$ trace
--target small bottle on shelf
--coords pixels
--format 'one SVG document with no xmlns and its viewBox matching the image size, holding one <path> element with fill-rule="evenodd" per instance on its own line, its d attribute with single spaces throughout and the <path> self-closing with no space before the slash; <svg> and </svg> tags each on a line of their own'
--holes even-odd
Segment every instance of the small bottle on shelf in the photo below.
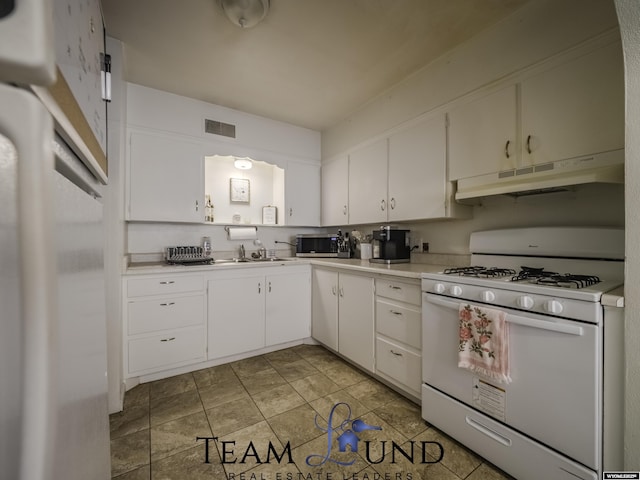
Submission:
<svg viewBox="0 0 640 480">
<path fill-rule="evenodd" d="M 213 222 L 214 220 L 214 216 L 213 211 L 214 207 L 211 201 L 211 199 L 210 195 L 206 195 L 205 212 L 205 221 L 209 222 Z"/>
</svg>

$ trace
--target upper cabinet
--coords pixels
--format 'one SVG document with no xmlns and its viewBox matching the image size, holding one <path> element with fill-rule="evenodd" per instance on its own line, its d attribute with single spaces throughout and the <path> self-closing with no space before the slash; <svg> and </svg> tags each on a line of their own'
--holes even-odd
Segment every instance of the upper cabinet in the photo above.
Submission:
<svg viewBox="0 0 640 480">
<path fill-rule="evenodd" d="M 621 44 L 615 42 L 553 69 L 524 80 L 521 85 L 523 161 L 525 165 L 537 164 L 615 150 L 624 148 L 624 73 Z"/>
<path fill-rule="evenodd" d="M 518 153 L 517 138 L 517 105 L 516 86 L 513 85 L 453 109 L 449 113 L 449 179 L 452 180 L 492 173 L 515 167 Z"/>
<path fill-rule="evenodd" d="M 284 224 L 295 226 L 320 226 L 320 165 L 289 161 L 285 173 L 285 207 Z"/>
<path fill-rule="evenodd" d="M 527 77 L 517 83 L 452 109 L 449 114 L 449 179 L 454 180 L 488 174 L 616 150 L 624 148 L 624 87 L 622 49 L 619 42 L 612 42 L 555 67 Z"/>
<path fill-rule="evenodd" d="M 388 199 L 388 220 L 393 221 L 429 218 L 440 218 L 446 216 L 446 195 L 447 191 L 446 178 L 446 132 L 445 115 L 441 114 L 393 135 L 389 138 Z"/>
<path fill-rule="evenodd" d="M 349 184 L 348 186 L 349 172 L 349 158 L 347 154 L 342 154 L 326 161 L 322 163 L 321 180 L 322 224 L 326 226 L 339 225 L 346 225 L 348 222 Z"/>
<path fill-rule="evenodd" d="M 431 116 L 375 142 L 352 152 L 349 156 L 348 179 L 348 224 L 382 223 L 392 221 L 403 221 L 467 216 L 469 211 L 465 207 L 457 208 L 452 199 L 452 189 L 446 178 L 446 119 L 444 113 Z"/>
<path fill-rule="evenodd" d="M 387 185 L 388 139 L 384 138 L 351 153 L 349 157 L 349 195 L 349 224 L 381 223 L 387 221 L 387 210 L 388 206 Z"/>
<path fill-rule="evenodd" d="M 129 147 L 129 168 L 127 220 L 181 222 L 203 222 L 205 217 L 204 198 L 203 152 L 200 144 L 192 141 L 188 141 L 176 136 L 154 134 L 143 132 L 131 132 Z"/>
</svg>

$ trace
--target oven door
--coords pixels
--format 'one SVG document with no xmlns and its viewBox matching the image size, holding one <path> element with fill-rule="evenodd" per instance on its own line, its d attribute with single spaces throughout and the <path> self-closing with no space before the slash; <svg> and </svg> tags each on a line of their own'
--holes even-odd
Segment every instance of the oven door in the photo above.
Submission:
<svg viewBox="0 0 640 480">
<path fill-rule="evenodd" d="M 458 340 L 459 326 L 458 311 L 461 300 L 423 292 L 423 341 L 422 345 L 423 381 L 432 387 L 474 408 L 594 469 L 600 468 L 601 448 L 601 393 L 602 337 L 599 326 L 504 308 L 509 326 L 510 371 L 512 383 L 505 385 L 458 367 Z"/>
</svg>

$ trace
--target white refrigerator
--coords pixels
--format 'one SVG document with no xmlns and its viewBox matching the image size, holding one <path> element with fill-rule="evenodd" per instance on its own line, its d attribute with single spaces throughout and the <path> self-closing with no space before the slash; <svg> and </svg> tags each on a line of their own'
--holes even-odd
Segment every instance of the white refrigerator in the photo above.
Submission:
<svg viewBox="0 0 640 480">
<path fill-rule="evenodd" d="M 109 420 L 107 410 L 107 380 L 105 298 L 103 252 L 104 238 L 101 195 L 104 180 L 90 167 L 96 160 L 88 158 L 76 132 L 57 113 L 54 121 L 51 101 L 46 107 L 40 98 L 47 92 L 37 85 L 49 85 L 55 78 L 51 6 L 47 0 L 0 1 L 0 480 L 87 479 L 110 479 Z"/>
</svg>

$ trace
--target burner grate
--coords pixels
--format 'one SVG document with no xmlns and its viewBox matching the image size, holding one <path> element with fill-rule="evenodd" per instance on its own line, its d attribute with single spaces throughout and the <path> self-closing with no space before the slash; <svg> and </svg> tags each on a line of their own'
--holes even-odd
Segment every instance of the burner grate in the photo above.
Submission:
<svg viewBox="0 0 640 480">
<path fill-rule="evenodd" d="M 492 267 L 472 266 L 466 267 L 456 267 L 445 269 L 443 274 L 485 278 L 495 278 L 515 275 L 517 271 L 510 269 Z"/>
<path fill-rule="evenodd" d="M 518 274 L 512 277 L 511 281 L 526 281 L 530 283 L 548 286 L 554 286 L 566 288 L 574 288 L 579 289 L 594 285 L 600 282 L 600 278 L 592 275 L 582 275 L 566 273 L 562 274 L 555 272 L 545 271 L 541 268 L 521 267 L 522 269 Z"/>
</svg>

